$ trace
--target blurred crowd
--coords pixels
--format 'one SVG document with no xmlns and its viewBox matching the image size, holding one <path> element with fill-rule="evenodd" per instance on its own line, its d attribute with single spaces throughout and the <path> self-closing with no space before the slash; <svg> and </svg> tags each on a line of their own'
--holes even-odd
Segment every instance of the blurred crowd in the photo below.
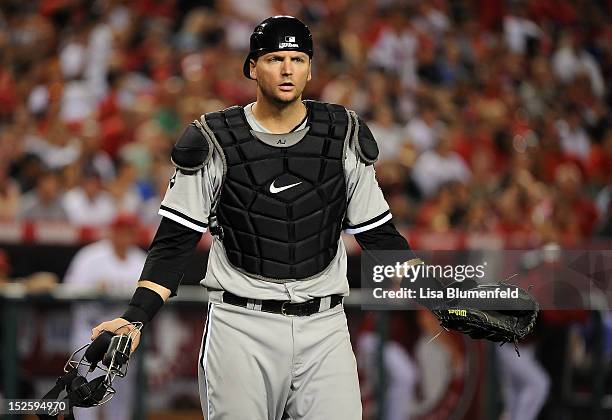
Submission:
<svg viewBox="0 0 612 420">
<path fill-rule="evenodd" d="M 376 174 L 392 209 L 396 224 L 434 232 L 456 231 L 537 235 L 540 241 L 574 245 L 596 236 L 612 237 L 612 128 L 610 124 L 610 82 L 605 76 L 612 73 L 612 8 L 609 1 L 567 0 L 514 1 L 302 0 L 199 1 L 163 0 L 41 0 L 29 2 L 6 0 L 0 4 L 0 219 L 66 220 L 78 225 L 107 225 L 119 213 L 136 213 L 145 224 L 158 221 L 157 209 L 173 171 L 168 153 L 187 123 L 207 112 L 254 101 L 255 83 L 243 77 L 242 66 L 253 27 L 267 16 L 278 14 L 297 15 L 311 27 L 315 43 L 313 77 L 303 97 L 339 103 L 357 111 L 367 121 L 381 148 Z"/>
</svg>

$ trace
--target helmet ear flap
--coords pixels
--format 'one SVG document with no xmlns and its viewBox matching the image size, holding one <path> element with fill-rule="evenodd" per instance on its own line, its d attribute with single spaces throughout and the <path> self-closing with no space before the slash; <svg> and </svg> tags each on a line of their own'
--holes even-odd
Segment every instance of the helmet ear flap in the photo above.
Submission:
<svg viewBox="0 0 612 420">
<path fill-rule="evenodd" d="M 244 63 L 243 66 L 243 73 L 245 77 L 254 80 L 250 75 L 250 64 L 251 60 L 255 60 L 257 56 L 252 53 L 250 53 L 246 58 Z"/>
</svg>

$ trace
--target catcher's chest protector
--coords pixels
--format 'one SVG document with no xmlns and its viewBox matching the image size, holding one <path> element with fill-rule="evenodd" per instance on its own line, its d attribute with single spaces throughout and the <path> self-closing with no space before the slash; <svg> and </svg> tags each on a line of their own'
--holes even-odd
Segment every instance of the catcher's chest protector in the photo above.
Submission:
<svg viewBox="0 0 612 420">
<path fill-rule="evenodd" d="M 341 106 L 306 100 L 308 111 L 308 132 L 300 141 L 287 147 L 276 147 L 257 139 L 251 132 L 242 107 L 232 107 L 220 112 L 206 114 L 205 121 L 214 134 L 225 158 L 225 174 L 215 214 L 223 232 L 223 243 L 229 260 L 235 267 L 256 276 L 271 280 L 302 279 L 315 275 L 327 267 L 336 254 L 347 203 L 345 180 L 343 167 L 345 143 L 348 139 L 349 121 L 347 111 Z"/>
</svg>

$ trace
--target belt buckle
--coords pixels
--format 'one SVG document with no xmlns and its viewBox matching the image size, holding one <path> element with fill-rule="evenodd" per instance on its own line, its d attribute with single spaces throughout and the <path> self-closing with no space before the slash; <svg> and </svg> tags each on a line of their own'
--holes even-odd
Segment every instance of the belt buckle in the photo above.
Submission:
<svg viewBox="0 0 612 420">
<path fill-rule="evenodd" d="M 287 317 L 294 317 L 297 315 L 294 315 L 286 313 L 286 309 L 285 305 L 291 303 L 290 301 L 284 301 L 281 306 L 281 314 Z"/>
</svg>

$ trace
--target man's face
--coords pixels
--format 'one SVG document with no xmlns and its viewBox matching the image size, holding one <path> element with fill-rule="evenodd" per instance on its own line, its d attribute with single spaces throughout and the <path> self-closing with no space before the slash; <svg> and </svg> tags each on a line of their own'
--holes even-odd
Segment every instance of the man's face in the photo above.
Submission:
<svg viewBox="0 0 612 420">
<path fill-rule="evenodd" d="M 136 228 L 129 226 L 119 226 L 111 229 L 110 238 L 117 251 L 122 252 L 128 249 L 128 248 L 137 244 L 137 232 Z"/>
<path fill-rule="evenodd" d="M 311 64 L 309 56 L 305 53 L 297 51 L 279 51 L 262 55 L 256 60 L 251 60 L 250 69 L 250 74 L 252 78 L 257 80 L 258 90 L 267 98 L 279 104 L 288 104 L 293 102 L 299 100 L 307 82 L 311 79 Z"/>
<path fill-rule="evenodd" d="M 54 200 L 57 197 L 61 187 L 59 179 L 57 175 L 51 174 L 47 174 L 38 180 L 37 187 L 37 191 L 40 198 L 46 201 Z"/>
</svg>

